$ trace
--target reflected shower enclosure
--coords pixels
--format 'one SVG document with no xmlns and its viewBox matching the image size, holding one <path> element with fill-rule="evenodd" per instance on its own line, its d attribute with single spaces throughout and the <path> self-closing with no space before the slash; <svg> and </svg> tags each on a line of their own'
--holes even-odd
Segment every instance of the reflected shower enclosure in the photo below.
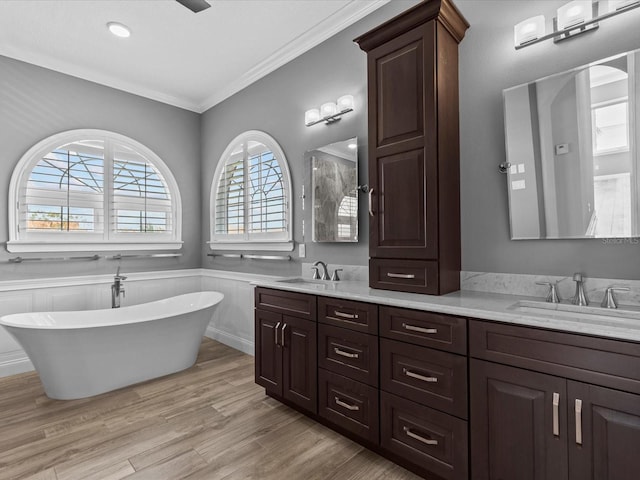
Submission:
<svg viewBox="0 0 640 480">
<path fill-rule="evenodd" d="M 623 54 L 509 89 L 504 91 L 505 126 L 507 161 L 511 164 L 507 173 L 512 239 L 608 238 L 640 237 L 638 155 L 637 149 L 640 139 L 637 121 L 640 117 L 640 84 L 637 80 L 640 73 L 640 57 L 637 51 Z"/>
<path fill-rule="evenodd" d="M 357 137 L 349 139 L 320 147 L 305 154 L 305 160 L 311 167 L 312 207 L 312 238 L 314 242 L 358 242 L 357 155 Z"/>
</svg>

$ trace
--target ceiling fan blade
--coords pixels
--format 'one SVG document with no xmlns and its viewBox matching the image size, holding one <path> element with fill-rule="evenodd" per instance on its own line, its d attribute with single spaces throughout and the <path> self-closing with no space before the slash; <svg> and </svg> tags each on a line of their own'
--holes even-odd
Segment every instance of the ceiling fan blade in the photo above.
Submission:
<svg viewBox="0 0 640 480">
<path fill-rule="evenodd" d="M 175 0 L 195 13 L 197 13 L 210 7 L 211 5 L 205 0 Z"/>
</svg>

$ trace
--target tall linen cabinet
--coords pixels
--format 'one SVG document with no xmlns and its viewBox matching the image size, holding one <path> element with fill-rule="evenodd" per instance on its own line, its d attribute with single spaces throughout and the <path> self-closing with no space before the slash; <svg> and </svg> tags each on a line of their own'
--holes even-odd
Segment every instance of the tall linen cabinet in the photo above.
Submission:
<svg viewBox="0 0 640 480">
<path fill-rule="evenodd" d="M 458 97 L 458 45 L 469 25 L 450 0 L 427 0 L 354 40 L 367 53 L 368 99 L 370 255 L 369 275 L 371 288 L 439 295 L 459 290 L 460 264 L 459 110 Z"/>
</svg>

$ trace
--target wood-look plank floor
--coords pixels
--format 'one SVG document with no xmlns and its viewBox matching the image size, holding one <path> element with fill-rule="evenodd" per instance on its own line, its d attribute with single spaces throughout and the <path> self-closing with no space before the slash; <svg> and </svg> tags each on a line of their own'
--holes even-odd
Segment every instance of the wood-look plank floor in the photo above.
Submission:
<svg viewBox="0 0 640 480">
<path fill-rule="evenodd" d="M 209 339 L 204 338 L 196 365 L 186 371 L 87 399 L 57 402 L 45 396 L 37 374 L 28 373 L 0 379 L 0 480 L 112 480 L 123 479 L 176 480 L 183 479 L 230 480 L 243 479 L 278 480 L 375 480 L 379 479 L 414 480 L 418 477 L 266 396 L 262 388 L 254 384 L 254 358 Z"/>
</svg>

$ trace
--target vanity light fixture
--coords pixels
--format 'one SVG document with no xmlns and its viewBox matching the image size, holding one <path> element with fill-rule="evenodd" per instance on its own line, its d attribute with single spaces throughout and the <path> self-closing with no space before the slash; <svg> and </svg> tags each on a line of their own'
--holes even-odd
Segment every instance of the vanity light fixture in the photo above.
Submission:
<svg viewBox="0 0 640 480">
<path fill-rule="evenodd" d="M 631 10 L 640 7 L 640 0 L 604 0 L 600 1 L 584 0 L 574 0 L 557 9 L 556 16 L 553 20 L 553 32 L 545 34 L 544 15 L 532 17 L 517 24 L 514 28 L 514 42 L 516 50 L 550 39 L 558 42 L 598 28 L 601 21 Z"/>
<path fill-rule="evenodd" d="M 127 38 L 131 36 L 131 31 L 126 25 L 116 22 L 108 22 L 107 27 L 112 34 L 118 37 L 123 38 Z"/>
<path fill-rule="evenodd" d="M 352 95 L 344 95 L 337 99 L 336 103 L 332 102 L 328 102 L 321 105 L 320 109 L 310 109 L 305 112 L 305 126 L 311 126 L 323 122 L 326 124 L 337 122 L 341 117 L 343 115 L 354 110 L 354 100 Z"/>
</svg>

